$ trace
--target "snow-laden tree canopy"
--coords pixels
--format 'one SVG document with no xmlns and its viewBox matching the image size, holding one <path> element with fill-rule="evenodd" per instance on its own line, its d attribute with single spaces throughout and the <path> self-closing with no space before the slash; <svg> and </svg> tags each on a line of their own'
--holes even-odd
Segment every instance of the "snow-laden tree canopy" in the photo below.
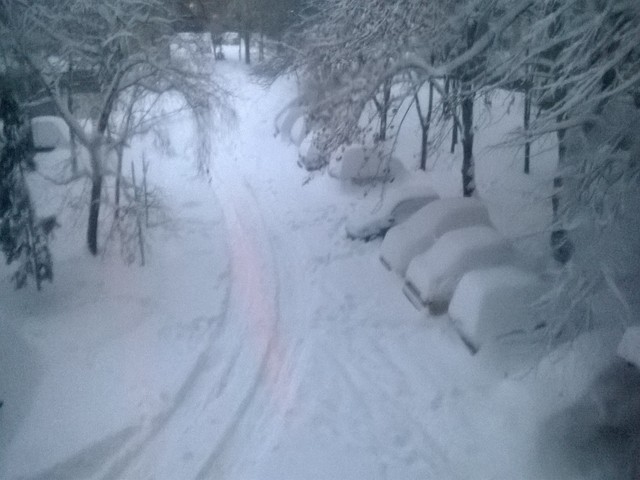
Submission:
<svg viewBox="0 0 640 480">
<path fill-rule="evenodd" d="M 34 87 L 26 93 L 29 99 L 47 99 L 53 102 L 58 113 L 69 126 L 71 133 L 88 152 L 89 168 L 87 174 L 92 181 L 87 238 L 89 250 L 95 255 L 98 250 L 98 224 L 104 176 L 111 173 L 104 159 L 112 149 L 127 142 L 136 130 L 151 124 L 148 107 L 158 96 L 173 93 L 181 97 L 183 106 L 191 110 L 202 123 L 209 124 L 211 110 L 218 113 L 226 107 L 224 89 L 214 82 L 206 63 L 194 58 L 189 48 L 181 48 L 182 39 L 175 35 L 174 25 L 178 18 L 173 4 L 160 0 L 61 0 L 53 2 L 32 2 L 24 0 L 0 0 L 0 35 L 7 71 L 16 70 L 18 78 L 34 78 Z M 74 108 L 73 97 L 83 92 L 84 109 Z M 87 129 L 83 124 L 89 115 L 93 126 Z M 122 115 L 135 118 L 124 121 Z"/>
</svg>

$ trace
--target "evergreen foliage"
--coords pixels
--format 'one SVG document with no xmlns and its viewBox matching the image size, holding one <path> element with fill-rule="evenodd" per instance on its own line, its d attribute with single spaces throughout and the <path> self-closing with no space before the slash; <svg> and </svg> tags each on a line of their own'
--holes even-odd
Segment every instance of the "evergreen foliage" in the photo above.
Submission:
<svg viewBox="0 0 640 480">
<path fill-rule="evenodd" d="M 12 276 L 17 289 L 26 286 L 29 277 L 33 277 L 39 290 L 43 280 L 53 281 L 52 260 L 48 244 L 48 234 L 50 230 L 46 228 L 46 222 L 37 221 L 25 176 L 26 172 L 36 169 L 33 158 L 34 152 L 29 124 L 21 111 L 20 106 L 10 90 L 6 88 L 0 90 L 0 119 L 3 125 L 0 140 L 0 246 L 5 256 L 7 264 L 18 264 Z"/>
</svg>

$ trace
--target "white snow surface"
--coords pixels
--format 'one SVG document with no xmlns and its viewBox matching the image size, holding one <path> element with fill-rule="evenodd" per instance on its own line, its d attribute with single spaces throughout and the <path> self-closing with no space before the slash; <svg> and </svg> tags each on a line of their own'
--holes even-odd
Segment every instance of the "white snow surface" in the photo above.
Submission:
<svg viewBox="0 0 640 480">
<path fill-rule="evenodd" d="M 404 275 L 412 259 L 432 246 L 440 236 L 448 231 L 474 225 L 490 225 L 489 213 L 485 205 L 479 200 L 475 198 L 447 198 L 434 201 L 425 206 L 410 217 L 403 223 L 392 228 L 387 233 L 380 249 L 380 258 L 387 267 L 401 275 Z"/>
<path fill-rule="evenodd" d="M 507 263 L 513 260 L 513 251 L 509 242 L 494 228 L 481 225 L 457 229 L 443 234 L 429 250 L 415 257 L 409 265 L 406 275 L 406 283 L 414 288 L 423 304 L 449 302 L 459 281 L 464 273 L 476 269 Z"/>
<path fill-rule="evenodd" d="M 147 266 L 123 265 L 113 245 L 103 257 L 91 258 L 83 248 L 84 213 L 59 209 L 61 226 L 53 243 L 56 279 L 39 293 L 31 289 L 14 292 L 3 266 L 0 275 L 0 479 L 304 480 L 309 479 L 584 479 L 579 458 L 554 447 L 554 464 L 547 461 L 541 429 L 549 416 L 578 397 L 584 380 L 607 353 L 599 336 L 591 335 L 563 349 L 553 358 L 507 371 L 520 351 L 491 363 L 486 357 L 471 357 L 446 315 L 437 318 L 415 311 L 402 295 L 399 278 L 380 267 L 377 242 L 353 242 L 344 237 L 345 218 L 357 207 L 364 191 L 348 188 L 328 176 L 313 176 L 296 166 L 297 148 L 273 137 L 274 115 L 296 95 L 294 79 L 278 81 L 268 89 L 252 84 L 245 66 L 229 59 L 214 66 L 235 93 L 238 123 L 217 134 L 209 182 L 193 175 L 194 142 L 189 119 L 175 117 L 163 127 L 172 139 L 172 149 L 162 148 L 151 138 L 138 139 L 127 152 L 127 161 L 139 161 L 143 151 L 151 162 L 149 182 L 163 188 L 175 220 L 149 232 Z M 521 179 L 509 155 L 486 154 L 495 162 L 483 163 L 478 149 L 479 190 L 490 193 L 490 171 Z M 511 225 L 504 208 L 536 207 L 526 196 L 497 209 L 497 219 Z M 459 179 L 459 165 L 452 169 L 443 161 L 435 177 Z M 508 184 L 534 188 L 540 177 L 533 176 Z M 502 115 L 515 125 L 521 115 Z M 526 231 L 532 225 L 518 224 L 512 229 Z M 235 47 L 229 47 L 226 58 L 234 58 Z"/>
<path fill-rule="evenodd" d="M 467 341 L 476 348 L 481 348 L 483 344 L 499 341 L 509 335 L 530 333 L 542 322 L 539 309 L 535 309 L 535 302 L 539 300 L 544 291 L 544 284 L 537 274 L 511 265 L 503 265 L 495 267 L 473 270 L 464 274 L 457 286 L 448 309 L 449 316 Z"/>
<path fill-rule="evenodd" d="M 618 346 L 617 353 L 619 356 L 628 362 L 632 363 L 638 368 L 640 368 L 640 325 L 627 328 Z"/>
</svg>

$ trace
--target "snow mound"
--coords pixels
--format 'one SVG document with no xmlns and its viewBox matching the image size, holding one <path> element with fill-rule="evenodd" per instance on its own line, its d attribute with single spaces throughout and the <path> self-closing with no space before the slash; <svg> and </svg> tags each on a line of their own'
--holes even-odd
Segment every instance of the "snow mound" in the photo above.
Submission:
<svg viewBox="0 0 640 480">
<path fill-rule="evenodd" d="M 412 260 L 407 270 L 405 291 L 410 297 L 414 296 L 422 305 L 441 304 L 446 303 L 450 300 L 459 281 L 466 272 L 476 269 L 505 263 L 513 259 L 513 251 L 509 242 L 492 227 L 484 226 L 473 226 L 448 232 L 442 235 L 430 249 Z"/>
<path fill-rule="evenodd" d="M 432 187 L 424 182 L 395 182 L 388 187 L 382 197 L 376 196 L 367 200 L 348 220 L 346 224 L 347 237 L 368 240 L 384 234 L 391 227 L 404 221 L 414 213 L 432 201 L 438 199 L 438 195 Z"/>
<path fill-rule="evenodd" d="M 283 139 L 299 147 L 306 136 L 306 129 L 304 115 L 304 108 L 291 106 L 286 108 L 277 118 L 276 123 L 277 130 Z"/>
<path fill-rule="evenodd" d="M 620 343 L 619 343 L 617 351 L 618 356 L 630 363 L 634 364 L 638 368 L 640 369 L 640 326 L 636 326 L 627 328 Z"/>
<path fill-rule="evenodd" d="M 51 150 L 68 143 L 70 137 L 68 127 L 62 118 L 54 116 L 41 116 L 32 118 L 31 123 L 34 146 L 36 149 Z"/>
<path fill-rule="evenodd" d="M 403 223 L 392 228 L 388 231 L 382 244 L 380 258 L 384 265 L 389 269 L 403 275 L 414 257 L 430 248 L 441 235 L 449 231 L 473 225 L 491 225 L 487 208 L 482 202 L 474 198 L 452 198 L 436 200 L 419 210 Z"/>
<path fill-rule="evenodd" d="M 317 135 L 313 132 L 311 132 L 303 139 L 299 146 L 299 162 L 301 166 L 310 171 L 319 169 L 326 165 L 327 162 L 325 157 L 319 149 L 317 145 Z"/>
<path fill-rule="evenodd" d="M 0 409 L 0 459 L 2 459 L 2 453 L 18 430 L 29 412 L 34 392 L 37 388 L 43 369 L 38 355 L 18 331 L 5 322 L 0 322 L 0 401 L 3 405 Z"/>
<path fill-rule="evenodd" d="M 344 145 L 335 150 L 332 154 L 330 160 L 329 174 L 335 178 L 343 180 L 349 180 L 358 183 L 366 183 L 374 181 L 387 181 L 403 173 L 404 169 L 401 163 L 383 148 L 370 148 L 360 144 L 353 144 L 351 145 Z"/>
<path fill-rule="evenodd" d="M 454 292 L 449 308 L 449 316 L 465 341 L 477 350 L 485 343 L 512 333 L 526 333 L 534 330 L 542 323 L 538 313 L 533 305 L 544 292 L 544 284 L 537 275 L 510 265 L 501 266 L 469 271 L 463 276 Z"/>
</svg>

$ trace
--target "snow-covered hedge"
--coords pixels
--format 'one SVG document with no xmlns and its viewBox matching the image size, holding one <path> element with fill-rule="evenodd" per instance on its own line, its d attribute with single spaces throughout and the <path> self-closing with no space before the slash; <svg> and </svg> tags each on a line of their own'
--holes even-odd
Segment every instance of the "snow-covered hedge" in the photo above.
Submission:
<svg viewBox="0 0 640 480">
<path fill-rule="evenodd" d="M 543 321 L 540 317 L 540 311 L 534 305 L 544 292 L 544 282 L 535 274 L 510 265 L 503 265 L 489 268 L 474 270 L 466 273 L 459 282 L 449 306 L 449 314 L 456 327 L 467 343 L 478 349 L 484 344 L 509 334 L 518 332 L 525 333 L 530 332 L 542 325 Z"/>
<path fill-rule="evenodd" d="M 510 244 L 501 234 L 491 227 L 480 225 L 454 230 L 443 234 L 430 249 L 414 258 L 409 265 L 406 276 L 406 293 L 424 305 L 436 304 L 441 305 L 449 302 L 460 279 L 465 273 L 475 269 L 508 263 L 514 259 L 514 253 Z"/>
<path fill-rule="evenodd" d="M 319 150 L 315 133 L 311 132 L 303 139 L 299 146 L 299 164 L 308 170 L 317 170 L 323 167 L 327 164 L 326 156 Z"/>
<path fill-rule="evenodd" d="M 491 225 L 487 208 L 480 200 L 473 198 L 452 198 L 433 201 L 418 211 L 403 223 L 392 228 L 388 231 L 381 246 L 381 260 L 386 267 L 403 275 L 414 257 L 430 248 L 441 235 L 452 230 L 474 225 Z"/>
<path fill-rule="evenodd" d="M 343 180 L 349 180 L 358 183 L 367 183 L 373 181 L 384 181 L 392 179 L 403 173 L 404 168 L 400 162 L 387 152 L 385 148 L 379 147 L 369 147 L 359 144 L 354 144 L 350 145 L 343 145 L 333 152 L 330 159 L 330 163 L 329 172 L 331 176 Z"/>
</svg>

